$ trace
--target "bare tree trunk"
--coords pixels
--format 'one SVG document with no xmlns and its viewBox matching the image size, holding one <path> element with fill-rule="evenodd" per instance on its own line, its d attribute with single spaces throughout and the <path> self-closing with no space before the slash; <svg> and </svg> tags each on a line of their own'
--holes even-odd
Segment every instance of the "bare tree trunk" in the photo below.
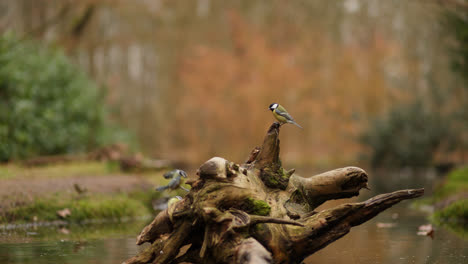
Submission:
<svg viewBox="0 0 468 264">
<path fill-rule="evenodd" d="M 182 262 L 203 263 L 300 263 L 303 259 L 348 233 L 351 227 L 362 224 L 382 211 L 403 200 L 419 197 L 424 193 L 424 189 L 403 190 L 377 196 L 361 203 L 349 203 L 318 212 L 314 210 L 321 204 L 328 200 L 357 196 L 361 188 L 367 188 L 368 177 L 365 171 L 356 167 L 345 167 L 307 178 L 294 175 L 294 169 L 287 171 L 283 169 L 279 156 L 279 124 L 274 123 L 268 131 L 261 148 L 255 148 L 245 164 L 239 165 L 218 157 L 213 158 L 204 163 L 197 172 L 198 178 L 189 183 L 193 188 L 181 201 L 171 204 L 168 209 L 159 213 L 151 224 L 145 227 L 137 239 L 138 245 L 148 242 L 153 245 L 124 263 L 178 263 Z M 191 245 L 186 252 L 180 252 L 180 248 L 186 245 Z"/>
</svg>

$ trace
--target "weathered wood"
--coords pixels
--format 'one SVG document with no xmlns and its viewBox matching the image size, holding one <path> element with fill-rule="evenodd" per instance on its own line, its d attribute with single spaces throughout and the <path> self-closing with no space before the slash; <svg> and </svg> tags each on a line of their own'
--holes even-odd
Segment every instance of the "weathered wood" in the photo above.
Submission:
<svg viewBox="0 0 468 264">
<path fill-rule="evenodd" d="M 168 209 L 165 209 L 155 217 L 155 218 L 149 225 L 145 227 L 137 238 L 136 245 L 140 245 L 147 242 L 153 242 L 161 236 L 161 235 L 169 233 L 173 231 L 173 224 L 170 218 L 168 213 Z"/>
<path fill-rule="evenodd" d="M 152 243 L 152 245 L 138 253 L 137 255 L 123 262 L 123 264 L 141 264 L 152 263 L 152 262 L 163 248 L 166 238 L 162 239 L 158 239 Z"/>
<path fill-rule="evenodd" d="M 314 209 L 323 203 L 328 200 L 337 199 L 348 198 L 359 195 L 360 188 L 368 188 L 368 177 L 365 171 L 357 167 L 347 167 L 330 171 L 307 178 L 294 175 L 290 180 L 288 190 L 291 194 L 291 202 L 294 202 L 302 204 L 305 202 L 309 205 L 308 211 Z"/>
<path fill-rule="evenodd" d="M 288 258 L 288 261 L 299 262 L 306 256 L 311 254 L 319 250 L 348 233 L 353 226 L 359 225 L 370 219 L 386 209 L 403 200 L 415 198 L 423 195 L 425 189 L 417 189 L 415 190 L 405 190 L 379 195 L 364 202 L 344 204 L 334 208 L 326 210 L 300 220 L 299 222 L 304 224 L 304 227 L 294 226 L 285 226 L 287 238 L 291 244 L 291 254 Z"/>
<path fill-rule="evenodd" d="M 305 258 L 348 233 L 351 227 L 361 224 L 391 206 L 403 200 L 419 197 L 423 194 L 423 189 L 406 190 L 380 195 L 360 203 L 349 203 L 318 212 L 314 211 L 321 204 L 329 200 L 356 196 L 362 188 L 367 188 L 368 176 L 364 170 L 356 167 L 348 167 L 334 170 L 306 178 L 294 175 L 294 169 L 287 171 L 283 169 L 279 155 L 279 125 L 275 123 L 270 127 L 261 147 L 254 149 L 245 164 L 239 165 L 218 157 L 213 158 L 204 163 L 197 172 L 198 177 L 188 182 L 192 187 L 189 193 L 181 200 L 173 204 L 166 210 L 159 213 L 151 224 L 144 228 L 136 243 L 152 242 L 151 246 L 131 259 L 127 263 L 234 263 L 299 263 Z M 187 252 L 180 254 L 180 248 L 190 244 Z"/>
<path fill-rule="evenodd" d="M 279 138 L 280 124 L 276 122 L 270 126 L 268 131 L 266 136 L 265 136 L 263 144 L 255 160 L 255 166 L 260 169 L 265 167 L 276 166 L 281 166 L 281 163 L 279 155 L 280 149 L 280 142 Z"/>
<path fill-rule="evenodd" d="M 254 167 L 260 170 L 259 175 L 265 185 L 271 188 L 278 188 L 284 190 L 288 186 L 289 178 L 295 171 L 294 169 L 287 171 L 283 169 L 279 155 L 280 149 L 280 145 L 279 134 L 281 125 L 275 121 L 270 127 L 265 138 L 262 146 L 258 154 L 255 159 L 252 163 Z"/>
</svg>

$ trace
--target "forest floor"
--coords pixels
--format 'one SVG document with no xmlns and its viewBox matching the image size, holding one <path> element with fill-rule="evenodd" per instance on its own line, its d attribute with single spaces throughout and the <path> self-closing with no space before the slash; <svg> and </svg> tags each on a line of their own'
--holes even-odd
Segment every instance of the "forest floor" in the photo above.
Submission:
<svg viewBox="0 0 468 264">
<path fill-rule="evenodd" d="M 115 163 L 90 161 L 58 164 L 36 167 L 26 167 L 16 164 L 0 165 L 0 224 L 16 222 L 47 221 L 60 220 L 81 221 L 91 218 L 109 218 L 131 217 L 143 215 L 149 215 L 154 213 L 152 202 L 162 194 L 155 192 L 154 187 L 165 183 L 162 172 L 126 173 L 121 172 Z M 57 211 L 69 208 L 70 214 L 64 217 L 59 216 Z M 176 195 L 176 193 L 166 193 L 161 196 Z"/>
</svg>

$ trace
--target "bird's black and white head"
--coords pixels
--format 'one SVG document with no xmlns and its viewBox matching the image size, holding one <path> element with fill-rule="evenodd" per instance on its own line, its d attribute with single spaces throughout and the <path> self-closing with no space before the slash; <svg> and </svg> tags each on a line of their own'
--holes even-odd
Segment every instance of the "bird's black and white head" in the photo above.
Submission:
<svg viewBox="0 0 468 264">
<path fill-rule="evenodd" d="M 278 104 L 276 103 L 272 103 L 269 107 L 269 108 L 271 111 L 275 110 L 278 106 Z"/>
<path fill-rule="evenodd" d="M 182 177 L 187 178 L 187 175 L 185 171 L 181 170 L 178 171 L 179 173 Z"/>
<path fill-rule="evenodd" d="M 174 171 L 170 171 L 163 174 L 163 177 L 166 179 L 171 179 L 173 178 L 176 171 L 172 170 Z"/>
</svg>

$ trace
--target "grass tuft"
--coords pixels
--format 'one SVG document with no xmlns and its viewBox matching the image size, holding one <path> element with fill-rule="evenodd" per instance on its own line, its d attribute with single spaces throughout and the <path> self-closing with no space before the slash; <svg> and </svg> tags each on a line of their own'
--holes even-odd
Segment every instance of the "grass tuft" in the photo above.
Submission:
<svg viewBox="0 0 468 264">
<path fill-rule="evenodd" d="M 468 201 L 467 199 L 463 199 L 455 202 L 451 204 L 445 208 L 439 211 L 436 211 L 433 216 L 436 221 L 440 223 L 447 222 L 451 222 L 455 223 L 464 224 L 468 223 Z"/>
<path fill-rule="evenodd" d="M 30 203 L 11 209 L 3 213 L 0 217 L 0 223 L 23 222 L 31 222 L 35 220 L 40 221 L 52 221 L 61 219 L 56 212 L 65 208 L 70 209 L 71 215 L 64 220 L 71 222 L 79 222 L 91 219 L 112 219 L 117 220 L 124 217 L 138 217 L 146 215 L 150 215 L 154 213 L 151 204 L 152 199 L 159 195 L 153 191 L 146 192 L 137 192 L 128 194 L 102 195 L 97 194 L 88 196 L 81 198 L 69 198 L 57 196 L 52 198 L 39 198 Z"/>
</svg>

